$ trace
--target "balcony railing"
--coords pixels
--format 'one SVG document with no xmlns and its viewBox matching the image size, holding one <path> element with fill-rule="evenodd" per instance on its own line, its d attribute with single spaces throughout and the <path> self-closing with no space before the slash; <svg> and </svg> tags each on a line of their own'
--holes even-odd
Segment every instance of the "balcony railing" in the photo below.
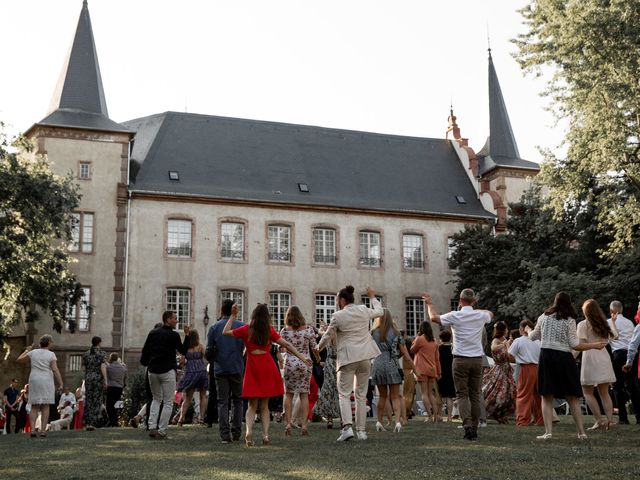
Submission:
<svg viewBox="0 0 640 480">
<path fill-rule="evenodd" d="M 288 252 L 275 252 L 272 251 L 268 252 L 268 257 L 269 261 L 282 262 L 290 262 L 291 260 L 291 254 Z"/>
<path fill-rule="evenodd" d="M 176 246 L 174 247 L 167 247 L 167 255 L 173 257 L 192 257 L 192 250 L 191 246 Z"/>
<path fill-rule="evenodd" d="M 314 255 L 314 262 L 318 264 L 322 264 L 335 265 L 338 258 L 334 255 Z"/>
<path fill-rule="evenodd" d="M 404 267 L 410 269 L 424 269 L 424 260 L 409 258 L 404 258 L 403 261 L 404 263 Z"/>
<path fill-rule="evenodd" d="M 221 255 L 223 259 L 232 260 L 244 260 L 244 251 L 242 250 L 226 249 L 222 249 L 221 251 Z"/>
<path fill-rule="evenodd" d="M 381 259 L 377 257 L 360 257 L 359 261 L 360 265 L 364 266 L 373 267 L 379 267 L 381 264 Z"/>
</svg>

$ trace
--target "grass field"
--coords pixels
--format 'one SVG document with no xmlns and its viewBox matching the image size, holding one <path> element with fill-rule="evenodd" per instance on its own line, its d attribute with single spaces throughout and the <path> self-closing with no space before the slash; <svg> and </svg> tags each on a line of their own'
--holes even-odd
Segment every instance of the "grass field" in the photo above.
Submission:
<svg viewBox="0 0 640 480">
<path fill-rule="evenodd" d="M 565 417 L 554 431 L 553 441 L 537 442 L 534 437 L 543 430 L 537 427 L 517 429 L 512 425 L 491 424 L 480 431 L 480 439 L 476 443 L 462 440 L 462 430 L 456 428 L 457 424 L 426 424 L 416 417 L 401 433 L 375 432 L 373 423 L 369 423 L 369 440 L 365 442 L 355 440 L 342 444 L 335 443 L 339 430 L 327 430 L 323 424 L 310 424 L 310 437 L 301 437 L 298 430 L 293 437 L 285 437 L 282 424 L 273 424 L 271 433 L 272 445 L 247 448 L 241 443 L 221 445 L 216 428 L 210 429 L 199 426 L 171 427 L 167 441 L 151 440 L 143 429 L 102 429 L 94 432 L 78 431 L 50 433 L 46 439 L 32 439 L 27 435 L 0 436 L 0 479 L 47 478 L 53 480 L 97 478 L 142 480 L 159 478 L 182 479 L 308 479 L 319 480 L 342 479 L 403 479 L 428 478 L 457 479 L 542 479 L 547 478 L 640 479 L 640 425 L 617 426 L 612 432 L 591 432 L 587 441 L 578 441 L 572 422 Z M 260 438 L 260 424 L 253 436 Z M 591 426 L 592 419 L 587 416 L 586 424 Z"/>
</svg>

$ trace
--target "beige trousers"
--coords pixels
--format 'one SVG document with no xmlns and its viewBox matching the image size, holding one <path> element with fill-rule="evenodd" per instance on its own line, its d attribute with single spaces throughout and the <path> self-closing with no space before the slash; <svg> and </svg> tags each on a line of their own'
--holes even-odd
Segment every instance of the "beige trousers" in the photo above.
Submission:
<svg viewBox="0 0 640 480">
<path fill-rule="evenodd" d="M 356 407 L 355 411 L 356 421 L 356 431 L 366 431 L 366 397 L 371 367 L 371 363 L 368 359 L 342 366 L 337 373 L 337 384 L 342 424 L 350 426 L 353 422 L 353 418 L 350 398 L 351 392 L 354 392 Z"/>
</svg>

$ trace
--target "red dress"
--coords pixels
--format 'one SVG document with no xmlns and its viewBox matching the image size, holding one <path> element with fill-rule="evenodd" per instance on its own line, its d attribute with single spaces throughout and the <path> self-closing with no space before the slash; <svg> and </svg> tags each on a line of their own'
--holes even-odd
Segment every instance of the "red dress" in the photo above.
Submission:
<svg viewBox="0 0 640 480">
<path fill-rule="evenodd" d="M 249 325 L 245 325 L 236 329 L 232 330 L 234 336 L 242 340 L 246 348 L 247 354 L 247 360 L 244 375 L 242 396 L 245 398 L 266 398 L 280 396 L 284 394 L 284 386 L 282 378 L 278 369 L 269 352 L 271 343 L 280 339 L 280 335 L 270 326 L 269 341 L 263 346 L 254 344 L 249 338 Z M 266 353 L 260 354 L 251 353 L 255 350 L 260 350 Z"/>
</svg>

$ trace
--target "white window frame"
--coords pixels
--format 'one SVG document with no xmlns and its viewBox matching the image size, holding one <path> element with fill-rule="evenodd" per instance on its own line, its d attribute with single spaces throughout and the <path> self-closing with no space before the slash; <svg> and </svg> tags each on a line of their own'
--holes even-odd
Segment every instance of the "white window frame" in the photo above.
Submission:
<svg viewBox="0 0 640 480">
<path fill-rule="evenodd" d="M 313 235 L 314 249 L 313 253 L 314 263 L 320 265 L 337 265 L 337 256 L 336 252 L 337 248 L 336 239 L 337 236 L 335 228 L 315 227 L 313 230 Z"/>
<path fill-rule="evenodd" d="M 450 237 L 447 237 L 447 260 L 450 260 L 455 253 L 457 249 L 457 246 L 451 244 L 455 241 L 454 240 L 452 236 L 448 236 Z"/>
<path fill-rule="evenodd" d="M 94 250 L 95 214 L 92 212 L 74 212 L 70 214 L 71 234 L 72 239 L 69 248 L 69 252 L 92 254 Z"/>
<path fill-rule="evenodd" d="M 359 254 L 359 265 L 364 267 L 375 268 L 379 268 L 381 265 L 381 232 L 363 230 L 359 232 L 359 243 L 360 247 Z"/>
<path fill-rule="evenodd" d="M 269 262 L 282 263 L 291 263 L 292 259 L 291 248 L 292 228 L 288 225 L 270 224 L 272 225 L 268 225 L 268 258 Z"/>
<path fill-rule="evenodd" d="M 90 180 L 91 178 L 91 163 L 89 162 L 79 162 L 78 174 L 78 178 L 84 180 Z"/>
<path fill-rule="evenodd" d="M 68 356 L 67 367 L 67 372 L 80 372 L 82 369 L 82 354 L 72 354 Z"/>
<path fill-rule="evenodd" d="M 408 336 L 416 336 L 419 331 L 420 325 L 425 319 L 425 308 L 423 299 L 419 297 L 405 297 L 405 330 Z"/>
<path fill-rule="evenodd" d="M 177 329 L 180 330 L 186 325 L 191 325 L 191 308 L 192 292 L 191 288 L 185 287 L 167 287 L 166 292 L 166 310 L 170 310 L 175 312 L 178 320 Z"/>
<path fill-rule="evenodd" d="M 193 253 L 192 248 L 193 243 L 192 240 L 193 224 L 192 220 L 176 218 L 167 219 L 167 246 L 166 248 L 167 256 L 173 258 L 191 258 Z"/>
<path fill-rule="evenodd" d="M 424 256 L 424 239 L 423 235 L 414 233 L 406 233 L 402 235 L 403 261 L 403 265 L 405 269 L 418 270 L 423 270 L 425 265 Z M 416 259 L 416 250 L 418 254 Z"/>
<path fill-rule="evenodd" d="M 316 293 L 314 305 L 315 307 L 315 316 L 316 326 L 320 327 L 320 321 L 324 320 L 328 324 L 330 321 L 333 314 L 336 311 L 337 299 L 335 294 L 321 293 Z"/>
<path fill-rule="evenodd" d="M 229 299 L 238 305 L 239 309 L 237 319 L 240 321 L 244 321 L 244 307 L 245 293 L 243 290 L 233 289 L 222 289 L 220 292 L 220 306 L 223 300 Z"/>
<path fill-rule="evenodd" d="M 272 319 L 274 329 L 279 332 L 285 325 L 284 321 L 286 313 L 291 304 L 291 292 L 269 292 L 269 309 Z"/>
<path fill-rule="evenodd" d="M 68 308 L 66 319 L 66 330 L 69 330 L 68 326 L 68 322 L 73 319 L 76 323 L 76 330 L 82 332 L 86 332 L 90 330 L 90 319 L 91 297 L 91 287 L 87 286 L 81 287 L 82 291 L 82 295 L 77 304 L 71 305 Z"/>
<path fill-rule="evenodd" d="M 245 261 L 245 224 L 240 222 L 225 221 L 220 223 L 220 254 L 222 259 L 229 261 Z M 240 226 L 240 233 L 238 236 L 236 228 Z M 225 248 L 225 243 L 229 243 L 229 248 Z M 225 229 L 231 230 L 225 233 Z"/>
</svg>

